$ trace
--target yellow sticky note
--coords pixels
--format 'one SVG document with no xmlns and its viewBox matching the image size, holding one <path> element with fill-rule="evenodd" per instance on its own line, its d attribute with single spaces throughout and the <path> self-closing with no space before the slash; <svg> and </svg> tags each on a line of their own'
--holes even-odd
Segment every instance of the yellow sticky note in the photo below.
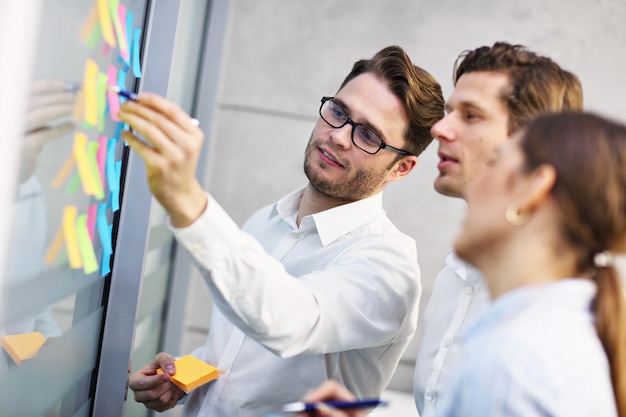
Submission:
<svg viewBox="0 0 626 417">
<path fill-rule="evenodd" d="M 103 195 L 102 186 L 99 187 L 93 174 L 93 170 L 89 161 L 89 155 L 87 149 L 87 136 L 82 132 L 76 132 L 73 145 L 73 153 L 78 169 L 78 171 L 84 192 L 88 195 L 99 197 Z"/>
<path fill-rule="evenodd" d="M 45 337 L 39 332 L 29 332 L 31 333 L 26 333 L 11 335 L 7 335 L 3 336 L 1 342 L 2 346 L 5 350 L 17 364 L 21 364 L 25 360 L 29 359 L 35 356 L 46 341 Z"/>
<path fill-rule="evenodd" d="M 96 193 L 93 195 L 99 200 L 104 199 L 104 193 L 102 181 L 100 176 L 100 172 L 97 160 L 97 153 L 100 145 L 99 142 L 89 142 L 87 146 L 87 156 L 89 164 L 91 175 L 93 179 L 95 189 Z"/>
<path fill-rule="evenodd" d="M 77 236 L 79 248 L 83 262 L 83 269 L 86 274 L 90 274 L 98 270 L 98 264 L 97 260 L 91 239 L 89 235 L 87 224 L 87 215 L 79 215 L 77 221 Z"/>
<path fill-rule="evenodd" d="M 83 102 L 84 116 L 84 121 L 93 127 L 98 127 L 98 66 L 96 62 L 91 59 L 87 59 L 83 77 L 84 104 Z"/>
<path fill-rule="evenodd" d="M 199 359 L 192 355 L 186 355 L 175 361 L 176 373 L 171 377 L 171 381 L 180 388 L 187 393 L 194 389 L 207 383 L 219 377 L 219 372 L 217 368 Z M 162 373 L 162 369 L 158 369 L 156 373 Z"/>
<path fill-rule="evenodd" d="M 63 230 L 70 267 L 73 269 L 79 269 L 83 266 L 79 247 L 79 243 L 76 228 L 76 222 L 77 208 L 74 206 L 67 206 L 64 211 L 62 224 L 63 226 Z"/>
<path fill-rule="evenodd" d="M 109 4 L 109 9 L 113 26 L 114 26 L 117 37 L 118 44 L 120 51 L 127 51 L 128 49 L 125 31 L 124 29 L 125 21 L 123 23 L 120 19 L 119 12 L 118 12 L 120 0 L 111 0 Z"/>
<path fill-rule="evenodd" d="M 115 37 L 113 31 L 112 19 L 111 18 L 109 6 L 109 0 L 97 0 L 99 20 L 102 32 L 103 37 L 106 43 L 112 47 L 115 47 L 116 45 Z"/>
</svg>

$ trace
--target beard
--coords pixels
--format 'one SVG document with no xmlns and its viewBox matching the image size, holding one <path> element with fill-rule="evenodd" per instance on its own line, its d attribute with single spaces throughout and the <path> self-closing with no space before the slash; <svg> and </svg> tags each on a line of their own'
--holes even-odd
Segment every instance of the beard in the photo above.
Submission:
<svg viewBox="0 0 626 417">
<path fill-rule="evenodd" d="M 321 194 L 334 199 L 338 199 L 348 201 L 356 201 L 371 196 L 384 182 L 388 172 L 395 163 L 395 161 L 383 170 L 377 171 L 372 168 L 368 169 L 362 168 L 354 170 L 349 162 L 343 162 L 345 174 L 343 177 L 330 179 L 321 174 L 329 168 L 323 161 L 317 160 L 316 155 L 319 150 L 317 144 L 320 141 L 315 141 L 312 134 L 305 150 L 304 167 L 304 172 L 313 188 Z"/>
</svg>

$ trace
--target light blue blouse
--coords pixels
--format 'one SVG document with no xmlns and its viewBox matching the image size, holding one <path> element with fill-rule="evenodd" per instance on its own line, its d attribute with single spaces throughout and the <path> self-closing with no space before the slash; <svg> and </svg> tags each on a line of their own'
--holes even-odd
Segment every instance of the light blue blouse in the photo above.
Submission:
<svg viewBox="0 0 626 417">
<path fill-rule="evenodd" d="M 455 381 L 450 390 L 442 394 L 438 416 L 489 417 L 519 416 L 530 417 L 613 417 L 617 415 L 606 355 L 594 327 L 594 319 L 590 306 L 596 290 L 592 282 L 585 279 L 567 279 L 558 282 L 524 287 L 506 294 L 499 298 L 468 331 L 465 336 L 463 357 Z"/>
</svg>

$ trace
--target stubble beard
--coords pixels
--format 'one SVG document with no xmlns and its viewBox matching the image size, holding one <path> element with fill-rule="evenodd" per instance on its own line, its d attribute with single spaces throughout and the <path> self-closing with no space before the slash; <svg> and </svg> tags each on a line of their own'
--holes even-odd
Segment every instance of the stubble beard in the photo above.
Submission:
<svg viewBox="0 0 626 417">
<path fill-rule="evenodd" d="M 388 170 L 377 172 L 371 169 L 360 169 L 344 177 L 340 180 L 332 180 L 326 179 L 316 173 L 316 168 L 323 171 L 327 169 L 327 165 L 322 162 L 313 162 L 314 156 L 318 151 L 316 142 L 311 135 L 305 151 L 304 166 L 304 172 L 313 188 L 322 195 L 335 199 L 347 201 L 356 201 L 370 196 L 375 189 L 378 188 L 385 178 Z M 344 166 L 345 171 L 350 171 L 350 164 Z"/>
</svg>

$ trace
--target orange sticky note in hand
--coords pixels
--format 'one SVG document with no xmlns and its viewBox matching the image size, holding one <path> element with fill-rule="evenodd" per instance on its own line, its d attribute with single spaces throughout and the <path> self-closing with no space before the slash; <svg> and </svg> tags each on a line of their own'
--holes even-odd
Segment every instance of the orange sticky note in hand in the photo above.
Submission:
<svg viewBox="0 0 626 417">
<path fill-rule="evenodd" d="M 192 355 L 186 355 L 175 361 L 176 373 L 171 378 L 171 382 L 173 383 L 187 393 L 194 389 L 207 383 L 215 379 L 219 376 L 219 372 L 217 368 L 199 359 Z M 156 373 L 163 373 L 162 369 L 158 369 Z"/>
<path fill-rule="evenodd" d="M 31 333 L 26 333 L 11 335 L 7 335 L 3 336 L 1 342 L 2 346 L 16 363 L 19 364 L 26 360 L 35 356 L 46 341 L 45 337 L 39 332 L 29 332 Z"/>
</svg>

